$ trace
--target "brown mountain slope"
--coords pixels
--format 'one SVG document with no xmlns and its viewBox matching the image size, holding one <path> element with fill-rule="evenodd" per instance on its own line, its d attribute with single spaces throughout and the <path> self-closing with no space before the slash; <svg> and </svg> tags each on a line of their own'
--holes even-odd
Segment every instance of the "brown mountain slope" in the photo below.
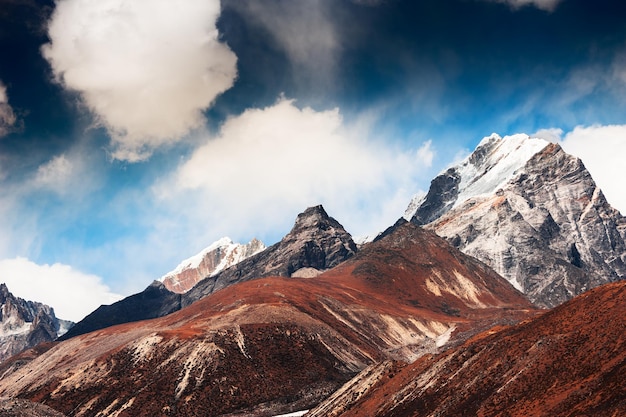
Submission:
<svg viewBox="0 0 626 417">
<path fill-rule="evenodd" d="M 626 311 L 626 282 L 622 281 L 594 289 L 537 318 L 515 326 L 481 334 L 462 345 L 437 356 L 426 356 L 409 365 L 388 362 L 368 370 L 368 374 L 361 375 L 345 387 L 336 398 L 323 404 L 308 416 L 431 416 L 435 415 L 500 416 L 626 416 Z M 353 402 L 340 400 L 349 398 L 358 386 L 361 398 Z"/>
<path fill-rule="evenodd" d="M 513 322 L 536 313 L 528 301 L 506 281 L 477 261 L 462 254 L 434 234 L 411 224 L 407 224 L 385 238 L 366 247 L 349 261 L 315 278 L 264 278 L 227 287 L 178 312 L 162 318 L 112 327 L 76 337 L 58 344 L 31 361 L 18 359 L 0 369 L 0 396 L 25 398 L 43 403 L 71 416 L 202 415 L 273 415 L 314 406 L 367 366 L 388 359 L 411 361 L 426 353 L 434 353 L 449 340 L 463 340 L 475 329 Z"/>
</svg>

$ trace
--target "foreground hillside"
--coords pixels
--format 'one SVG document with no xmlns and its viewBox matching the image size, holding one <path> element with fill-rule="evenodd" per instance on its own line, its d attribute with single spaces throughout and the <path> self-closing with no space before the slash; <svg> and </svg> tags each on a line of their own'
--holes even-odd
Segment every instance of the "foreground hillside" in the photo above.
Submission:
<svg viewBox="0 0 626 417">
<path fill-rule="evenodd" d="M 386 360 L 412 361 L 427 353 L 436 353 L 443 346 L 462 342 L 480 329 L 512 323 L 536 314 L 531 304 L 505 280 L 481 263 L 463 254 L 434 234 L 407 223 L 383 239 L 368 245 L 350 260 L 314 278 L 269 277 L 228 286 L 173 314 L 157 319 L 120 325 L 78 336 L 55 345 L 41 355 L 17 357 L 0 368 L 0 396 L 21 398 L 41 402 L 69 416 L 122 415 L 176 415 L 180 416 L 271 415 L 313 407 L 365 368 Z"/>
<path fill-rule="evenodd" d="M 379 417 L 458 416 L 551 416 L 626 416 L 626 305 L 626 282 L 622 281 L 594 289 L 534 319 L 515 326 L 487 332 L 477 336 L 458 347 L 436 356 L 426 356 L 410 365 L 386 362 L 369 370 L 343 389 L 339 395 L 323 404 L 307 416 L 375 416 Z"/>
</svg>

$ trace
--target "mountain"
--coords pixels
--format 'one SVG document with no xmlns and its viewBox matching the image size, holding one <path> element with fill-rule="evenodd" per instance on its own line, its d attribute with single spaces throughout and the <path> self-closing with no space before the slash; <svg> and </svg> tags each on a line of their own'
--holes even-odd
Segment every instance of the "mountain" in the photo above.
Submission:
<svg viewBox="0 0 626 417">
<path fill-rule="evenodd" d="M 125 324 L 78 336 L 56 344 L 39 355 L 23 354 L 0 366 L 0 396 L 38 401 L 70 416 L 115 415 L 244 416 L 270 416 L 309 408 L 317 404 L 368 366 L 387 360 L 413 361 L 425 354 L 437 353 L 444 347 L 462 343 L 481 329 L 514 323 L 538 314 L 526 298 L 506 281 L 479 261 L 465 255 L 431 232 L 407 223 L 379 241 L 365 245 L 361 251 L 335 267 L 314 277 L 268 277 L 230 285 L 173 314 L 153 320 Z M 317 208 L 312 215 L 301 216 L 294 229 L 309 230 L 312 218 L 323 219 Z"/>
<path fill-rule="evenodd" d="M 155 281 L 142 292 L 130 296 L 111 305 L 101 306 L 74 326 L 62 339 L 68 339 L 74 336 L 118 324 L 160 317 L 179 310 L 218 290 L 238 282 L 269 276 L 284 276 L 315 275 L 338 264 L 354 255 L 357 249 L 349 233 L 333 218 L 328 215 L 322 206 L 315 206 L 307 209 L 298 215 L 291 231 L 279 242 L 254 255 L 249 257 L 214 275 L 205 278 L 184 294 L 178 294 L 168 290 L 163 282 Z"/>
<path fill-rule="evenodd" d="M 261 252 L 240 262 L 236 266 L 200 282 L 182 298 L 183 305 L 189 305 L 205 296 L 235 283 L 268 276 L 303 277 L 314 276 L 337 265 L 353 256 L 357 251 L 357 247 L 351 236 L 338 221 L 328 215 L 322 206 L 318 205 L 307 209 L 298 215 L 291 231 L 278 242 Z"/>
<path fill-rule="evenodd" d="M 435 356 L 426 356 L 411 364 L 387 361 L 368 368 L 309 413 L 307 417 L 347 417 L 351 416 L 380 417 L 414 417 L 440 415 L 503 416 L 517 417 L 534 416 L 611 416 L 626 415 L 626 337 L 624 333 L 626 326 L 626 282 L 622 281 L 595 288 L 536 318 L 514 326 L 491 330 L 476 336 L 462 345 Z"/>
<path fill-rule="evenodd" d="M 13 295 L 5 284 L 1 282 L 0 287 L 0 362 L 13 355 L 40 343 L 53 341 L 65 332 L 74 323 L 56 318 L 53 308 L 37 302 L 27 301 Z"/>
<path fill-rule="evenodd" d="M 200 281 L 206 277 L 213 276 L 226 269 L 259 252 L 265 249 L 265 245 L 261 241 L 254 239 L 246 245 L 235 243 L 229 238 L 225 237 L 215 242 L 194 256 L 181 262 L 174 270 L 163 276 L 160 280 L 169 291 L 176 293 L 185 293 Z"/>
<path fill-rule="evenodd" d="M 426 226 L 447 239 L 465 253 L 478 258 L 494 269 L 527 295 L 539 307 L 553 307 L 593 287 L 622 279 L 626 276 L 626 219 L 609 204 L 580 159 L 567 154 L 556 144 L 522 135 L 501 138 L 495 134 L 484 139 L 470 156 L 459 164 L 448 169 L 433 180 L 427 194 L 411 204 L 412 210 L 406 214 L 412 223 Z"/>
</svg>

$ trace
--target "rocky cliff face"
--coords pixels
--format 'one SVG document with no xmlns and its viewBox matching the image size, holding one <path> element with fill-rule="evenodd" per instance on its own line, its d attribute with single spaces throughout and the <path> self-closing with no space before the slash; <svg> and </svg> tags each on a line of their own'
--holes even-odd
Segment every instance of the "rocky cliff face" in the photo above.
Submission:
<svg viewBox="0 0 626 417">
<path fill-rule="evenodd" d="M 294 227 L 280 242 L 221 271 L 200 281 L 190 290 L 183 294 L 178 294 L 168 290 L 163 282 L 155 281 L 142 292 L 131 296 L 109 306 L 102 306 L 79 322 L 63 338 L 65 339 L 113 325 L 163 316 L 179 310 L 216 291 L 236 283 L 269 276 L 315 275 L 338 264 L 354 255 L 357 250 L 356 246 L 349 233 L 334 219 L 328 215 L 321 205 L 307 209 L 297 217 Z"/>
<path fill-rule="evenodd" d="M 270 416 L 311 408 L 363 369 L 385 360 L 411 361 L 427 353 L 436 353 L 445 346 L 462 342 L 477 331 L 498 324 L 510 324 L 537 314 L 528 300 L 501 277 L 480 262 L 463 254 L 430 231 L 406 223 L 385 238 L 364 246 L 361 251 L 336 267 L 312 278 L 270 277 L 245 281 L 226 287 L 167 317 L 117 326 L 78 336 L 57 344 L 38 356 L 24 354 L 0 366 L 0 395 L 40 401 L 70 416 L 116 415 L 239 416 Z M 268 260 L 264 265 L 284 271 L 301 269 L 305 265 L 318 269 L 338 261 L 332 254 L 346 250 L 343 240 L 329 237 L 344 232 L 319 208 L 313 208 L 300 216 L 293 231 L 282 243 L 293 251 L 276 252 L 290 262 L 283 266 Z M 325 257 L 305 244 L 311 239 L 324 250 Z"/>
<path fill-rule="evenodd" d="M 424 197 L 411 217 L 411 222 L 425 224 L 464 252 L 481 260 L 496 270 L 530 298 L 538 306 L 553 307 L 595 286 L 621 279 L 626 276 L 626 219 L 608 203 L 580 160 L 566 153 L 557 145 L 541 140 L 520 135 L 506 138 L 495 136 L 484 139 L 474 153 L 459 165 L 448 170 L 433 180 L 428 195 Z"/>
<path fill-rule="evenodd" d="M 180 263 L 174 270 L 163 276 L 160 280 L 168 290 L 177 293 L 184 293 L 188 291 L 200 281 L 206 277 L 213 276 L 251 256 L 264 250 L 265 246 L 261 241 L 254 239 L 246 245 L 235 243 L 229 238 L 222 238 L 205 249 L 196 255 Z"/>
<path fill-rule="evenodd" d="M 364 371 L 307 415 L 311 417 L 404 417 L 469 415 L 490 417 L 504 415 L 514 417 L 539 416 L 616 416 L 626 414 L 626 379 L 622 378 L 626 370 L 626 342 L 625 329 L 626 282 L 622 281 L 594 289 L 536 318 L 512 327 L 493 329 L 439 355 L 424 357 L 409 365 L 396 362 L 383 362 Z"/>
<path fill-rule="evenodd" d="M 0 361 L 40 343 L 53 341 L 61 334 L 65 332 L 73 323 L 56 318 L 54 311 L 51 307 L 40 303 L 25 300 L 14 296 L 9 291 L 6 285 L 2 283 L 0 287 Z"/>
</svg>

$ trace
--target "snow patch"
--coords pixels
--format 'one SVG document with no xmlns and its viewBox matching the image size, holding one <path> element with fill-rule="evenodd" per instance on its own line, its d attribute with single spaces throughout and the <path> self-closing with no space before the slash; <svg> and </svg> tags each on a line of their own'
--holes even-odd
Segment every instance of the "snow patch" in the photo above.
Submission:
<svg viewBox="0 0 626 417">
<path fill-rule="evenodd" d="M 275 417 L 300 417 L 305 415 L 309 410 L 302 410 L 304 411 L 299 411 L 287 414 L 283 414 L 274 416 Z"/>
<path fill-rule="evenodd" d="M 183 272 L 184 270 L 198 268 L 206 255 L 211 252 L 219 248 L 221 249 L 225 249 L 234 245 L 233 241 L 228 237 L 224 237 L 210 245 L 197 254 L 189 258 L 184 260 L 173 270 L 168 273 L 159 280 L 163 281 L 166 277 L 177 275 Z"/>
<path fill-rule="evenodd" d="M 501 137 L 496 134 L 492 135 L 482 140 L 474 152 L 463 161 L 455 167 L 461 178 L 459 186 L 459 194 L 454 206 L 458 206 L 470 198 L 480 196 L 491 195 L 510 181 L 518 170 L 524 167 L 531 158 L 551 143 L 548 141 L 523 134 Z M 485 156 L 481 154 L 486 151 Z"/>
<path fill-rule="evenodd" d="M 435 339 L 435 343 L 438 348 L 443 346 L 448 343 L 452 334 L 455 329 L 456 331 L 456 326 L 453 325 Z"/>
</svg>

